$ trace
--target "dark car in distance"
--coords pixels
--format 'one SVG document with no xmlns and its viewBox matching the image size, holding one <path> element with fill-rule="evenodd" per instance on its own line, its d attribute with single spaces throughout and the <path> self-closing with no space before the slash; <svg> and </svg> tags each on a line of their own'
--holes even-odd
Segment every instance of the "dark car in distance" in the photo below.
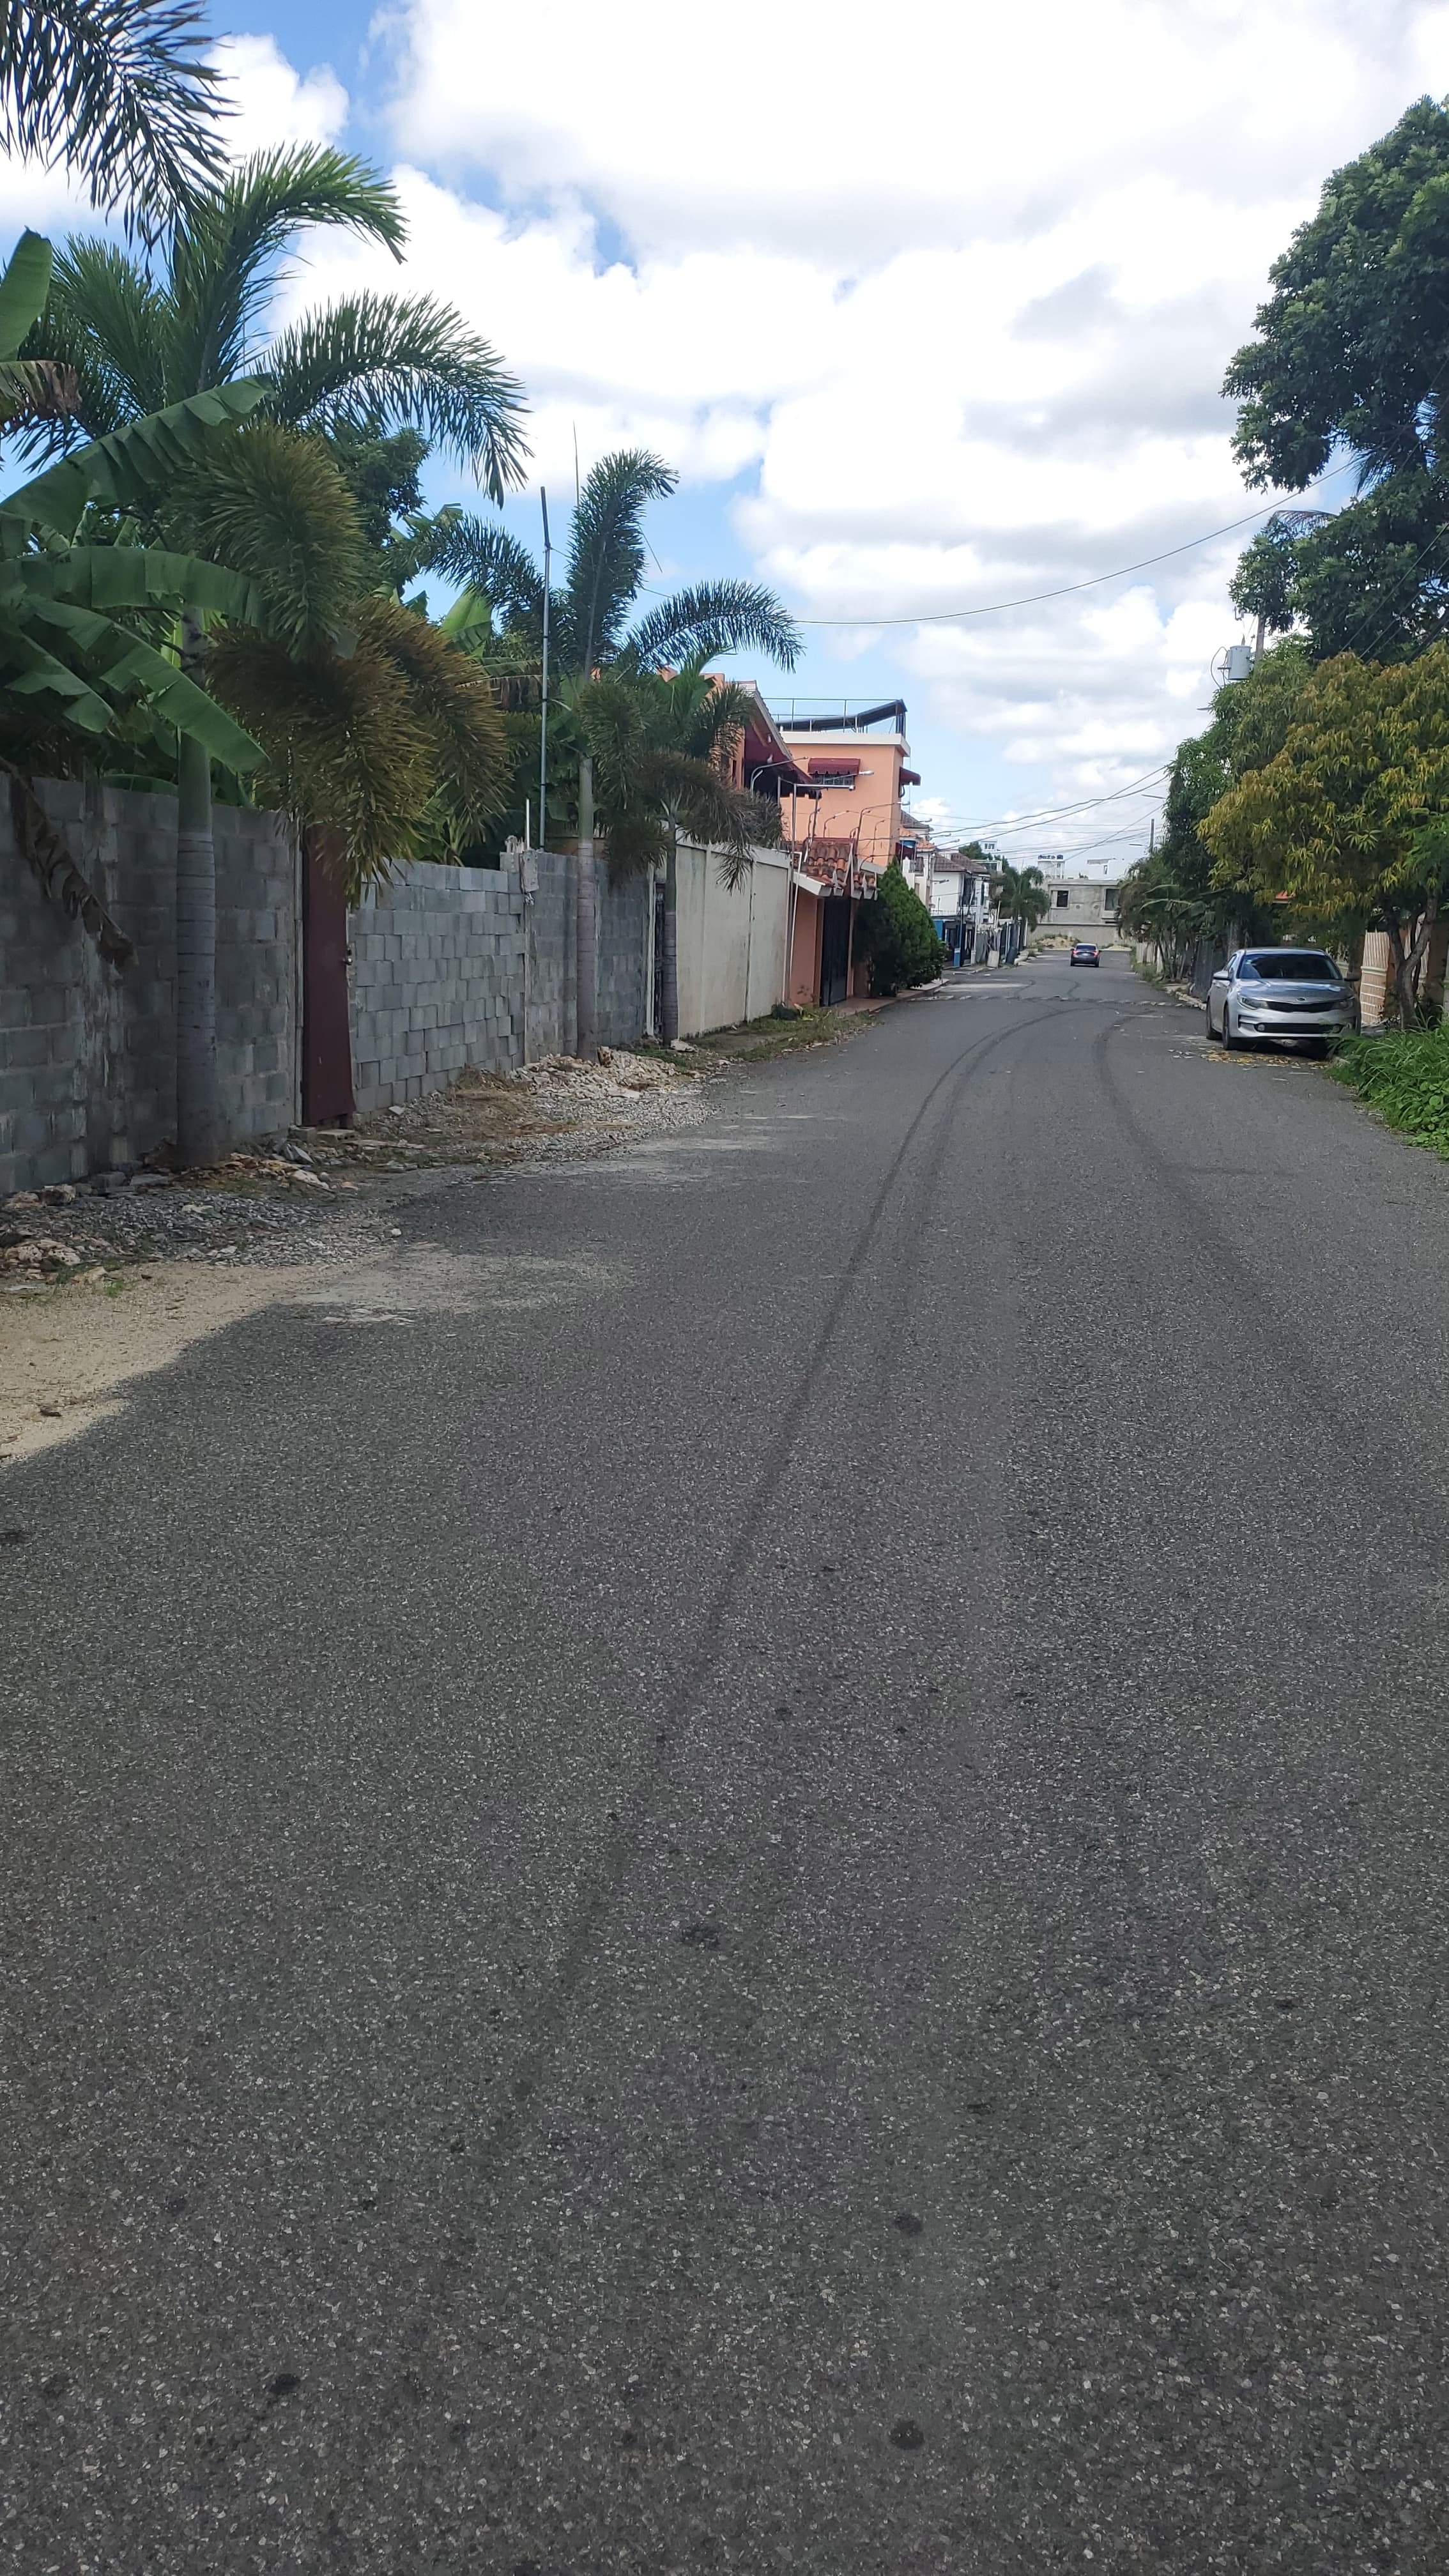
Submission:
<svg viewBox="0 0 1449 2576">
<path fill-rule="evenodd" d="M 1069 962 L 1072 967 L 1083 966 L 1100 967 L 1100 950 L 1094 943 L 1078 942 L 1073 945 L 1070 954 Z"/>
</svg>

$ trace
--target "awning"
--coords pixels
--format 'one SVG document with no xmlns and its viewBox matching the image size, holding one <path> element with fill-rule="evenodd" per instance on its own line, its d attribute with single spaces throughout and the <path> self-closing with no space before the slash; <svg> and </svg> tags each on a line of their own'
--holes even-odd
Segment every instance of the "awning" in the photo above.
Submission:
<svg viewBox="0 0 1449 2576">
<path fill-rule="evenodd" d="M 900 782 L 902 786 L 913 786 L 922 783 L 920 774 L 906 768 L 902 769 Z"/>
<path fill-rule="evenodd" d="M 810 778 L 820 778 L 858 774 L 862 766 L 861 756 L 843 753 L 827 757 L 812 757 L 807 761 Z"/>
</svg>

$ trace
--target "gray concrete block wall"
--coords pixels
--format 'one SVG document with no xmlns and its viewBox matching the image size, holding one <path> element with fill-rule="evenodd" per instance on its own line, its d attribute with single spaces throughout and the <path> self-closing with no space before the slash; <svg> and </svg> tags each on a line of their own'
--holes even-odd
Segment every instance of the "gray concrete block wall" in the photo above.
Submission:
<svg viewBox="0 0 1449 2576">
<path fill-rule="evenodd" d="M 538 889 L 525 899 L 515 864 L 495 871 L 415 864 L 372 894 L 350 915 L 350 995 L 356 1100 L 361 1111 L 400 1103 L 445 1086 L 465 1067 L 508 1071 L 527 1061 L 570 1050 L 575 1041 L 576 889 L 571 862 L 553 853 L 536 853 Z M 598 1028 L 601 1042 L 626 1045 L 640 1037 L 644 1023 L 648 889 L 643 880 L 619 890 L 599 884 Z"/>
<path fill-rule="evenodd" d="M 466 1065 L 502 1071 L 523 1062 L 524 900 L 516 870 L 481 870 L 415 863 L 369 895 L 350 917 L 350 998 L 356 1103 L 360 1111 L 401 1103 L 446 1086 Z"/>
<path fill-rule="evenodd" d="M 636 1042 L 645 1030 L 648 974 L 647 949 L 651 910 L 651 880 L 641 875 L 616 888 L 602 881 L 599 888 L 598 921 L 597 1023 L 601 1042 L 626 1047 Z"/>
<path fill-rule="evenodd" d="M 139 951 L 124 973 L 104 964 L 87 933 L 47 899 L 15 843 L 7 798 L 0 801 L 0 1195 L 140 1160 L 175 1134 L 175 800 L 83 782 L 41 781 L 36 789 L 80 867 Z M 283 1130 L 295 1115 L 295 873 L 286 821 L 274 814 L 218 807 L 218 1051 L 224 1120 L 235 1141 Z"/>
</svg>

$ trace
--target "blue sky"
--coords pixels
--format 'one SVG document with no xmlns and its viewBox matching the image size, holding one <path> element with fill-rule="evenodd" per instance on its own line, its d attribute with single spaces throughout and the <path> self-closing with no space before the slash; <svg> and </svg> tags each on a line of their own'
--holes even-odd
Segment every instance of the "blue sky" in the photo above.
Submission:
<svg viewBox="0 0 1449 2576">
<path fill-rule="evenodd" d="M 326 236 L 279 293 L 278 318 L 347 283 L 426 288 L 458 306 L 523 378 L 533 405 L 534 481 L 508 518 L 532 540 L 539 478 L 566 504 L 574 467 L 621 443 L 657 448 L 682 476 L 649 525 L 661 583 L 736 572 L 771 582 L 801 619 L 904 618 L 1053 590 L 1182 546 L 1254 508 L 1232 463 L 1221 373 L 1264 291 L 1268 268 L 1332 169 L 1392 123 L 1415 94 L 1449 91 L 1449 7 L 1436 0 L 1062 0 L 901 2 L 888 18 L 854 0 L 803 0 L 781 27 L 736 29 L 667 0 L 553 0 L 545 12 L 482 12 L 473 0 L 396 0 L 379 21 L 331 0 L 214 14 L 243 148 L 292 136 L 335 140 L 393 171 L 411 223 L 407 269 Z M 811 627 L 796 697 L 905 698 L 922 807 L 964 827 L 1074 804 L 1075 816 L 997 830 L 1013 853 L 1061 846 L 1129 859 L 1144 842 L 1154 786 L 1121 795 L 1202 723 L 1212 654 L 1237 632 L 1225 597 L 1241 533 L 1064 599 L 978 621 Z M 17 168 L 0 172 L 0 222 L 65 229 L 63 190 Z M 436 497 L 468 496 L 444 473 Z"/>
</svg>

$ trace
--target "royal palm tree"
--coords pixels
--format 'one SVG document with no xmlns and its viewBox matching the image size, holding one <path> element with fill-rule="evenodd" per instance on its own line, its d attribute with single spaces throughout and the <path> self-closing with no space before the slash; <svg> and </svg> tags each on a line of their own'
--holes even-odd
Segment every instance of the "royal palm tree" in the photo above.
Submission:
<svg viewBox="0 0 1449 2576">
<path fill-rule="evenodd" d="M 666 1044 L 679 1036 L 677 904 L 678 843 L 683 836 L 718 849 L 724 881 L 733 889 L 748 869 L 753 846 L 779 838 L 779 806 L 731 785 L 724 764 L 755 710 L 751 692 L 707 672 L 708 654 L 699 654 L 668 677 L 623 662 L 570 689 L 572 708 L 594 766 L 598 810 L 607 839 L 611 875 L 620 879 L 663 860 L 665 891 L 660 1023 Z"/>
<path fill-rule="evenodd" d="M 734 650 L 754 649 L 791 669 L 800 650 L 798 629 L 773 593 L 761 585 L 730 579 L 683 589 L 635 615 L 646 563 L 643 523 L 647 503 L 675 491 L 678 476 L 662 460 L 644 450 L 606 455 L 583 481 L 568 543 L 565 582 L 549 596 L 550 674 L 575 696 L 597 671 L 652 674 Z M 435 566 L 476 594 L 505 636 L 520 636 L 541 651 L 544 600 L 543 575 L 529 551 L 504 530 L 471 514 L 441 535 Z M 596 1040 L 596 923 L 594 754 L 585 728 L 578 749 L 577 1025 L 579 1054 L 591 1053 Z"/>
<path fill-rule="evenodd" d="M 195 7 L 159 0 L 0 0 L 0 150 L 82 173 L 93 204 L 106 212 L 124 208 L 128 228 L 150 239 L 197 189 L 215 185 L 225 160 L 218 73 L 202 59 L 204 12 Z"/>
</svg>

